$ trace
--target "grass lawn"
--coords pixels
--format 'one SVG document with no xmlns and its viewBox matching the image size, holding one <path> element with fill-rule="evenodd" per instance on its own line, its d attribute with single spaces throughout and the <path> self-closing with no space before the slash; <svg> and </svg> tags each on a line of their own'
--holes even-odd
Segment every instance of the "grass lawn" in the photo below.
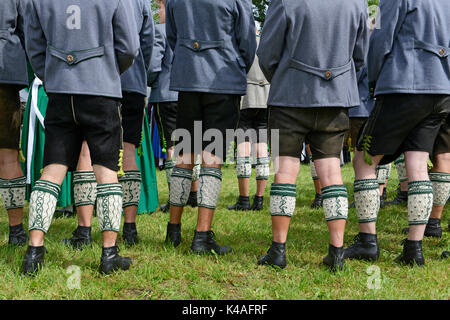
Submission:
<svg viewBox="0 0 450 320">
<path fill-rule="evenodd" d="M 196 210 L 186 207 L 182 225 L 182 243 L 176 250 L 164 245 L 168 215 L 158 211 L 151 215 L 138 216 L 138 229 L 141 241 L 139 245 L 128 248 L 119 241 L 122 255 L 133 257 L 133 265 L 129 271 L 116 273 L 109 276 L 101 276 L 98 272 L 101 249 L 101 236 L 96 218 L 93 222 L 94 246 L 78 251 L 66 247 L 60 242 L 76 228 L 76 218 L 55 218 L 46 239 L 47 254 L 45 268 L 34 278 L 20 276 L 21 264 L 26 248 L 15 248 L 8 246 L 8 222 L 6 212 L 2 207 L 0 217 L 0 299 L 195 299 L 443 299 L 450 299 L 449 261 L 440 259 L 441 251 L 449 249 L 447 221 L 450 217 L 450 206 L 446 207 L 442 221 L 445 232 L 441 239 L 425 239 L 423 244 L 426 263 L 424 267 L 412 267 L 399 266 L 393 261 L 402 249 L 400 241 L 406 237 L 400 231 L 407 223 L 407 206 L 381 208 L 378 223 L 379 241 L 381 253 L 380 260 L 374 264 L 360 261 L 347 262 L 345 271 L 333 275 L 320 264 L 328 249 L 328 231 L 324 218 L 323 210 L 310 210 L 309 206 L 314 196 L 314 190 L 308 166 L 302 165 L 297 188 L 297 206 L 291 225 L 287 245 L 288 266 L 283 270 L 256 265 L 257 259 L 266 252 L 271 242 L 271 225 L 268 190 L 265 202 L 266 209 L 260 212 L 229 212 L 225 207 L 235 201 L 238 190 L 234 168 L 225 168 L 220 200 L 213 225 L 218 243 L 232 246 L 234 252 L 223 257 L 193 255 L 189 252 L 196 221 Z M 355 209 L 350 209 L 344 246 L 350 245 L 358 229 Z M 353 194 L 353 170 L 349 164 L 341 170 L 351 198 Z M 168 196 L 164 172 L 158 172 L 160 203 L 166 203 Z M 74 276 L 68 268 L 74 265 L 80 268 L 80 289 L 70 289 Z M 388 198 L 393 199 L 398 182 L 394 168 L 388 187 Z M 255 188 L 255 181 L 251 180 L 251 193 Z"/>
</svg>

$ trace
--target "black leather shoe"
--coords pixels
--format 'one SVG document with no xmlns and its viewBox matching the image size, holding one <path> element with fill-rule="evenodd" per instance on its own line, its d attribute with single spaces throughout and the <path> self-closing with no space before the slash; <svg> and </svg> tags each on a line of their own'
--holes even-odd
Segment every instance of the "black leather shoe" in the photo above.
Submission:
<svg viewBox="0 0 450 320">
<path fill-rule="evenodd" d="M 44 246 L 34 247 L 36 246 L 28 246 L 22 265 L 22 274 L 29 275 L 36 275 L 39 270 L 44 264 L 44 256 L 46 252 L 46 250 Z"/>
<path fill-rule="evenodd" d="M 444 260 L 445 259 L 449 257 L 450 255 L 450 251 L 444 251 L 441 256 Z"/>
<path fill-rule="evenodd" d="M 85 246 L 87 246 L 91 244 L 92 243 L 91 228 L 92 227 L 78 226 L 73 233 L 73 235 L 71 238 L 62 240 L 64 244 L 72 246 L 75 249 L 81 249 Z"/>
<path fill-rule="evenodd" d="M 226 207 L 230 210 L 235 210 L 242 211 L 251 210 L 249 197 L 239 196 L 237 201 L 236 204 Z"/>
<path fill-rule="evenodd" d="M 382 197 L 384 196 L 380 196 L 380 208 L 385 208 L 386 203 L 384 198 Z"/>
<path fill-rule="evenodd" d="M 264 204 L 264 196 L 256 196 L 255 194 L 253 201 L 253 203 L 251 207 L 251 210 L 255 211 L 259 211 L 263 210 Z"/>
<path fill-rule="evenodd" d="M 169 212 L 170 208 L 170 204 L 168 203 L 166 204 L 164 204 L 160 206 L 160 210 L 164 213 L 165 213 Z"/>
<path fill-rule="evenodd" d="M 132 262 L 131 258 L 127 257 L 122 257 L 118 254 L 120 250 L 118 246 L 112 246 L 114 247 L 102 248 L 102 254 L 100 268 L 100 273 L 105 274 L 110 274 L 120 269 L 123 270 L 128 270 Z"/>
<path fill-rule="evenodd" d="M 338 248 L 330 244 L 329 247 L 328 255 L 324 257 L 323 262 L 323 264 L 329 267 L 331 271 L 335 272 L 339 270 L 340 271 L 342 271 L 344 266 L 344 248 L 343 246 Z"/>
<path fill-rule="evenodd" d="M 172 224 L 168 223 L 167 228 L 165 243 L 169 243 L 173 244 L 174 247 L 177 247 L 181 242 L 181 223 L 179 224 Z"/>
<path fill-rule="evenodd" d="M 398 195 L 391 201 L 385 201 L 385 205 L 400 205 L 407 204 L 408 200 L 408 191 L 400 191 L 396 194 Z"/>
<path fill-rule="evenodd" d="M 310 207 L 312 209 L 320 209 L 318 208 L 322 207 L 323 201 L 322 203 L 322 198 L 321 194 L 316 193 L 315 198 L 312 203 Z"/>
<path fill-rule="evenodd" d="M 265 265 L 276 266 L 282 269 L 284 269 L 285 268 L 287 264 L 286 259 L 286 248 L 285 243 L 281 243 L 275 242 L 273 241 L 271 246 L 267 252 L 267 254 L 259 259 L 257 263 L 259 264 L 257 265 Z"/>
<path fill-rule="evenodd" d="M 137 228 L 136 227 L 136 223 L 124 223 L 123 228 L 123 233 L 122 237 L 124 241 L 126 244 L 131 246 L 139 243 Z"/>
<path fill-rule="evenodd" d="M 23 227 L 23 224 L 19 224 L 21 225 L 11 226 L 9 228 L 9 244 L 12 245 L 18 246 L 22 246 L 26 244 L 28 240 L 28 236 Z"/>
<path fill-rule="evenodd" d="M 398 263 L 410 265 L 418 264 L 416 265 L 420 266 L 425 265 L 425 260 L 422 251 L 422 241 L 414 241 L 406 239 L 402 241 L 403 246 L 403 252 L 394 260 Z"/>
<path fill-rule="evenodd" d="M 377 234 L 360 233 L 355 237 L 353 244 L 349 247 L 344 250 L 344 259 L 352 259 L 372 261 L 376 261 L 379 257 L 379 249 L 377 241 Z"/>
<path fill-rule="evenodd" d="M 429 237 L 433 237 L 440 238 L 442 237 L 442 233 L 441 220 L 439 219 L 434 218 L 430 218 L 427 224 L 425 229 L 424 236 Z M 402 229 L 402 233 L 407 234 L 409 233 L 409 227 L 407 227 Z"/>
<path fill-rule="evenodd" d="M 386 201 L 387 199 L 387 193 L 386 189 L 387 189 L 386 186 L 383 190 L 382 197 L 383 201 Z"/>
<path fill-rule="evenodd" d="M 190 192 L 189 197 L 187 203 L 187 205 L 189 205 L 193 208 L 197 207 L 198 206 L 197 193 L 198 192 Z"/>
<path fill-rule="evenodd" d="M 191 247 L 191 252 L 199 254 L 209 254 L 214 252 L 218 255 L 223 255 L 227 253 L 231 252 L 232 248 L 229 246 L 221 246 L 215 242 L 215 235 L 213 231 L 209 231 L 203 232 L 195 231 L 193 241 Z"/>
</svg>

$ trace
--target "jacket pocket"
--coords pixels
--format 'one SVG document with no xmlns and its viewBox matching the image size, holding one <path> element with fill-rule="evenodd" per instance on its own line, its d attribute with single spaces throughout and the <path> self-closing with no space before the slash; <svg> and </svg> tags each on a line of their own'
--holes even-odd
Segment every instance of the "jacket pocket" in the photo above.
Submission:
<svg viewBox="0 0 450 320">
<path fill-rule="evenodd" d="M 180 39 L 179 42 L 180 46 L 186 47 L 187 48 L 195 52 L 199 52 L 211 49 L 223 49 L 224 45 L 224 41 L 223 40 L 215 41 L 197 40 L 185 39 Z"/>
<path fill-rule="evenodd" d="M 444 46 L 440 46 L 433 44 L 424 42 L 419 40 L 415 40 L 414 44 L 414 48 L 419 50 L 423 50 L 434 54 L 441 58 L 447 58 L 450 54 L 450 48 Z"/>
<path fill-rule="evenodd" d="M 315 75 L 325 80 L 332 80 L 337 77 L 345 73 L 349 72 L 352 68 L 352 59 L 346 64 L 342 66 L 338 67 L 325 69 L 321 68 L 314 67 L 303 63 L 295 59 L 291 58 L 289 62 L 289 67 L 295 69 L 308 73 Z"/>
<path fill-rule="evenodd" d="M 105 50 L 103 46 L 96 48 L 84 50 L 67 52 L 56 48 L 49 45 L 48 48 L 48 52 L 53 56 L 65 62 L 69 65 L 74 65 L 86 60 L 97 57 L 101 57 L 105 54 Z"/>
</svg>

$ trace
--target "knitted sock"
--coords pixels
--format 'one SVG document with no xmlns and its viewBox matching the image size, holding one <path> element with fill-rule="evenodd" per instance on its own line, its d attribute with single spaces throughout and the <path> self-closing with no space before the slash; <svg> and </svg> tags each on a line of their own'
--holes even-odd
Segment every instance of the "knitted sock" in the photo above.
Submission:
<svg viewBox="0 0 450 320">
<path fill-rule="evenodd" d="M 193 166 L 193 170 L 192 181 L 194 182 L 198 180 L 199 178 L 200 171 L 202 162 L 201 156 L 197 156 L 194 167 Z"/>
<path fill-rule="evenodd" d="M 257 158 L 257 160 L 255 170 L 256 180 L 268 180 L 270 172 L 270 170 L 269 165 L 270 161 L 268 157 L 259 157 L 261 158 Z"/>
<path fill-rule="evenodd" d="M 346 220 L 348 216 L 348 196 L 347 191 L 345 185 L 333 185 L 322 188 L 321 191 L 325 216 L 326 221 L 331 221 L 335 220 L 342 219 Z"/>
<path fill-rule="evenodd" d="M 270 210 L 271 216 L 283 216 L 292 217 L 294 213 L 296 204 L 296 185 L 292 184 L 272 183 L 271 187 L 270 196 Z"/>
<path fill-rule="evenodd" d="M 23 208 L 25 203 L 26 183 L 26 177 L 21 177 L 9 180 L 5 179 L 0 179 L 0 194 L 3 200 L 6 210 L 16 209 Z"/>
<path fill-rule="evenodd" d="M 122 212 L 122 199 L 123 195 L 121 183 L 111 183 L 109 184 L 99 184 L 97 187 L 97 203 L 96 207 L 97 215 L 101 232 L 110 231 L 119 232 Z"/>
<path fill-rule="evenodd" d="M 125 175 L 119 178 L 119 183 L 121 184 L 123 192 L 123 208 L 131 206 L 138 206 L 140 197 L 141 185 L 141 172 L 137 170 L 131 171 L 125 171 Z"/>
<path fill-rule="evenodd" d="M 432 209 L 433 203 L 433 185 L 431 181 L 413 181 L 408 183 L 408 217 L 409 225 L 420 225 L 427 224 Z"/>
<path fill-rule="evenodd" d="M 365 179 L 361 180 L 355 180 L 354 185 L 354 191 L 355 205 L 359 222 L 361 223 L 376 222 L 378 213 L 380 206 L 380 196 L 379 183 L 377 179 Z"/>
<path fill-rule="evenodd" d="M 236 162 L 236 166 L 237 178 L 249 178 L 251 175 L 252 165 L 251 167 L 250 157 L 237 157 Z"/>
<path fill-rule="evenodd" d="M 404 154 L 402 154 L 394 163 L 397 171 L 399 182 L 404 182 L 408 180 L 405 163 Z"/>
<path fill-rule="evenodd" d="M 97 185 L 96 178 L 93 171 L 77 171 L 73 173 L 73 182 L 74 204 L 75 207 L 89 205 L 95 205 L 97 194 Z"/>
<path fill-rule="evenodd" d="M 444 206 L 449 198 L 450 196 L 450 173 L 430 172 L 429 175 L 431 181 L 433 185 L 433 199 L 434 197 L 433 206 Z"/>
<path fill-rule="evenodd" d="M 389 167 L 389 165 L 378 165 L 376 169 L 376 173 L 379 186 L 380 185 L 385 184 L 388 177 Z"/>
<path fill-rule="evenodd" d="M 202 167 L 200 173 L 199 181 L 198 202 L 198 206 L 206 208 L 214 209 L 216 208 L 220 192 L 221 185 L 222 179 L 222 173 L 220 169 L 216 168 L 206 167 Z"/>
<path fill-rule="evenodd" d="M 60 190 L 60 186 L 54 183 L 47 181 L 41 180 L 36 181 L 36 182 L 30 197 L 29 212 L 29 231 L 34 230 L 40 230 L 47 233 L 50 226 L 52 218 L 56 208 L 57 200 Z"/>
<path fill-rule="evenodd" d="M 165 167 L 167 183 L 169 187 L 170 188 L 172 172 L 174 167 L 175 167 L 176 163 L 174 160 L 166 160 L 165 163 Z"/>
<path fill-rule="evenodd" d="M 172 173 L 170 189 L 170 196 L 169 203 L 174 206 L 182 207 L 185 206 L 188 200 L 192 181 L 193 170 L 175 167 Z"/>
</svg>

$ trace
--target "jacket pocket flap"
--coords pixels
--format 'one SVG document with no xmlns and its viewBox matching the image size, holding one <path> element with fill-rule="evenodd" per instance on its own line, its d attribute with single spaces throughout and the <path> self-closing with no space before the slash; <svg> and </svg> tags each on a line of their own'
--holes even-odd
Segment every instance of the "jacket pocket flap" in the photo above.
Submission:
<svg viewBox="0 0 450 320">
<path fill-rule="evenodd" d="M 440 46 L 432 44 L 417 40 L 415 40 L 415 49 L 420 49 L 433 53 L 442 58 L 447 58 L 450 54 L 450 48 L 442 46 Z"/>
<path fill-rule="evenodd" d="M 332 80 L 337 77 L 351 70 L 352 66 L 352 59 L 345 65 L 340 67 L 325 69 L 310 66 L 292 58 L 291 57 L 289 64 L 290 67 L 295 69 L 309 73 L 320 77 L 325 80 Z"/>
<path fill-rule="evenodd" d="M 0 30 L 0 39 L 9 40 L 11 36 L 11 33 L 7 30 Z"/>
<path fill-rule="evenodd" d="M 206 50 L 211 49 L 222 49 L 223 47 L 223 40 L 215 41 L 197 40 L 185 39 L 180 39 L 180 45 L 197 52 Z"/>
<path fill-rule="evenodd" d="M 51 55 L 65 62 L 69 65 L 74 65 L 78 63 L 92 58 L 97 57 L 103 56 L 105 51 L 103 46 L 101 47 L 90 49 L 78 51 L 66 52 L 55 48 L 49 45 L 48 50 Z"/>
</svg>

